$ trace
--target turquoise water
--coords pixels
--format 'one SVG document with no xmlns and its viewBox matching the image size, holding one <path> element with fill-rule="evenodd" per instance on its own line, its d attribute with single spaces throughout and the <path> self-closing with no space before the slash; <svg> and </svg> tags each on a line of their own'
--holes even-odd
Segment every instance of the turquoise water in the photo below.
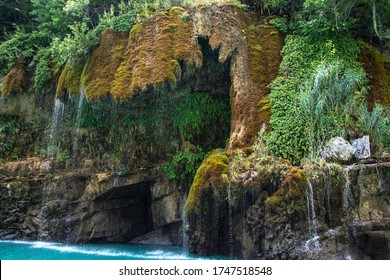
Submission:
<svg viewBox="0 0 390 280">
<path fill-rule="evenodd" d="M 74 245 L 36 241 L 0 241 L 0 259 L 3 260 L 183 260 L 206 259 L 184 252 L 182 248 L 165 246 L 152 246 L 140 245 L 118 244 L 90 244 Z"/>
</svg>

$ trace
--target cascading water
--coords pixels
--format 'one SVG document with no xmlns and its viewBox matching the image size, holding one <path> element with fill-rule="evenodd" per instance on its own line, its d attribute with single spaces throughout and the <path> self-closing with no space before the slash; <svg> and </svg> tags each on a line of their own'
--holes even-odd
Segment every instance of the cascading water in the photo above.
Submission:
<svg viewBox="0 0 390 280">
<path fill-rule="evenodd" d="M 86 88 L 82 87 L 80 93 L 77 109 L 76 120 L 75 125 L 76 123 L 75 130 L 73 140 L 73 153 L 75 156 L 78 152 L 79 140 L 81 123 L 82 119 L 83 107 L 85 99 L 85 89 Z"/>
<path fill-rule="evenodd" d="M 325 192 L 326 198 L 325 205 L 327 216 L 328 224 L 330 229 L 332 228 L 332 224 L 331 205 L 331 190 L 332 192 L 331 185 L 331 178 L 329 173 L 329 169 L 327 169 L 325 175 L 324 179 L 325 183 Z"/>
<path fill-rule="evenodd" d="M 56 98 L 55 100 L 53 112 L 52 116 L 50 129 L 49 140 L 47 150 L 47 154 L 52 157 L 55 155 L 57 142 L 59 125 L 63 117 L 64 111 L 64 103 L 60 101 L 60 100 Z"/>
<path fill-rule="evenodd" d="M 352 212 L 353 198 L 351 185 L 349 173 L 350 169 L 350 167 L 346 167 L 344 170 L 345 183 L 343 191 L 343 204 L 344 216 L 346 219 L 346 223 L 348 226 L 346 237 L 348 241 L 348 244 L 352 245 L 354 242 L 353 243 L 354 238 L 353 237 L 356 233 L 356 228 L 353 223 Z M 345 258 L 348 259 L 352 259 L 348 248 Z"/>
<path fill-rule="evenodd" d="M 308 187 L 306 191 L 306 195 L 307 205 L 308 216 L 309 232 L 310 236 L 316 236 L 317 234 L 316 217 L 314 203 L 314 198 L 312 185 L 310 181 L 308 181 Z"/>
<path fill-rule="evenodd" d="M 39 214 L 39 220 L 38 237 L 37 237 L 39 241 L 43 241 L 43 240 L 47 239 L 47 233 L 45 228 L 47 224 L 46 213 L 46 205 L 48 201 L 48 186 L 46 182 L 43 185 L 41 196 L 41 206 Z"/>
<path fill-rule="evenodd" d="M 305 249 L 308 251 L 317 251 L 321 249 L 321 247 L 319 241 L 319 237 L 317 234 L 317 225 L 315 209 L 314 203 L 314 199 L 313 188 L 311 183 L 308 179 L 308 186 L 306 192 L 307 209 L 308 215 L 308 226 L 310 239 L 305 242 Z"/>
<path fill-rule="evenodd" d="M 183 207 L 182 214 L 182 245 L 183 251 L 184 253 L 188 253 L 188 244 L 189 240 L 187 232 L 187 224 L 188 226 L 187 219 L 187 213 L 185 209 L 185 207 Z"/>
<path fill-rule="evenodd" d="M 352 193 L 349 175 L 349 169 L 348 167 L 344 169 L 345 177 L 346 181 L 344 186 L 343 195 L 343 206 L 345 215 L 349 215 L 351 210 L 352 204 L 352 200 L 351 202 L 352 197 Z"/>
</svg>

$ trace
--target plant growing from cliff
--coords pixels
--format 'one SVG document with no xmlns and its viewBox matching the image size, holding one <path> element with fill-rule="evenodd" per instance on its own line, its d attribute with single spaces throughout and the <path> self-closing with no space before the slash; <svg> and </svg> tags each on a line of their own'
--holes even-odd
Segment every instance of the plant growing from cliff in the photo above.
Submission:
<svg viewBox="0 0 390 280">
<path fill-rule="evenodd" d="M 361 106 L 358 112 L 358 121 L 361 131 L 370 135 L 373 146 L 377 155 L 380 156 L 384 151 L 390 152 L 390 114 L 389 110 L 384 109 L 380 104 L 376 104 L 370 113 L 365 105 Z"/>
<path fill-rule="evenodd" d="M 115 31 L 120 32 L 128 32 L 134 24 L 137 18 L 138 13 L 137 12 L 137 11 L 132 10 L 128 12 L 120 15 L 114 18 L 112 22 L 112 27 Z"/>
<path fill-rule="evenodd" d="M 200 165 L 204 157 L 204 153 L 201 147 L 194 147 L 191 149 L 187 147 L 182 151 L 177 151 L 175 155 L 172 157 L 171 161 L 165 164 L 163 168 L 164 172 L 170 178 L 176 180 L 181 180 L 189 177 L 193 177 L 196 171 Z"/>
<path fill-rule="evenodd" d="M 287 35 L 286 43 L 282 51 L 283 59 L 280 69 L 280 75 L 270 86 L 270 99 L 272 116 L 270 121 L 271 129 L 266 138 L 268 146 L 273 154 L 288 159 L 294 164 L 298 164 L 311 151 L 312 155 L 320 143 L 332 136 L 340 135 L 349 123 L 349 117 L 351 110 L 351 106 L 356 109 L 356 103 L 351 101 L 352 92 L 359 91 L 364 94 L 368 81 L 362 67 L 356 60 L 359 49 L 355 41 L 347 35 L 336 32 L 335 33 L 314 41 L 310 37 L 295 35 Z"/>
<path fill-rule="evenodd" d="M 195 93 L 188 94 L 178 103 L 174 110 L 173 123 L 178 129 L 184 141 L 193 141 L 200 135 L 205 127 L 212 124 L 212 122 L 217 122 L 218 119 L 223 120 L 229 120 L 230 114 L 230 109 L 228 103 L 223 100 L 214 99 L 208 93 L 194 92 Z M 217 126 L 215 129 L 219 129 Z"/>
<path fill-rule="evenodd" d="M 321 146 L 333 136 L 340 135 L 347 125 L 354 103 L 353 93 L 362 85 L 364 86 L 367 82 L 366 75 L 362 69 L 346 68 L 343 64 L 335 62 L 325 65 L 319 66 L 313 76 L 301 90 L 300 105 L 307 119 L 307 129 L 310 139 L 310 150 L 311 156 L 316 156 Z"/>
</svg>

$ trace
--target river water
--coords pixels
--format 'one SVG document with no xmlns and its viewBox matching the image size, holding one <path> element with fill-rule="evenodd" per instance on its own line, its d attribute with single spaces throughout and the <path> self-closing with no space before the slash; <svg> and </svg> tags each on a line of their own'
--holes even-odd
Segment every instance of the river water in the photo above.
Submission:
<svg viewBox="0 0 390 280">
<path fill-rule="evenodd" d="M 201 258 L 198 256 L 189 254 L 179 247 L 159 246 L 134 245 L 126 244 L 90 244 L 74 245 L 67 244 L 36 241 L 0 241 L 0 259 L 3 260 L 188 260 L 211 259 L 222 259 L 218 257 L 210 258 Z"/>
</svg>

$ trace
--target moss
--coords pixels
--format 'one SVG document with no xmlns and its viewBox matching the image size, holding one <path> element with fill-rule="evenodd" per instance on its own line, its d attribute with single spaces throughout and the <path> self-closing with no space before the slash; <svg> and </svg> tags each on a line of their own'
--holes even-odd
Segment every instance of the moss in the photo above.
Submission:
<svg viewBox="0 0 390 280">
<path fill-rule="evenodd" d="M 361 51 L 359 55 L 359 60 L 363 65 L 365 70 L 371 77 L 371 88 L 369 92 L 366 97 L 368 104 L 369 109 L 372 110 L 376 102 L 377 102 L 390 109 L 390 61 L 383 56 L 380 52 L 373 47 L 365 43 L 360 42 Z"/>
<path fill-rule="evenodd" d="M 26 70 L 23 62 L 19 60 L 12 68 L 9 73 L 5 76 L 2 89 L 2 94 L 5 98 L 14 94 L 19 94 L 23 92 L 26 88 L 27 84 L 27 79 Z"/>
<path fill-rule="evenodd" d="M 81 76 L 84 66 L 84 62 L 77 62 L 73 64 L 67 62 L 59 78 L 56 90 L 56 96 L 63 100 L 66 93 L 69 93 L 72 98 L 77 98 L 80 92 L 80 84 Z"/>
<path fill-rule="evenodd" d="M 298 200 L 303 198 L 307 183 L 307 174 L 301 169 L 297 167 L 292 167 L 287 174 L 283 182 L 283 185 L 287 188 L 288 192 L 287 194 L 288 194 L 289 199 L 294 200 Z"/>
<path fill-rule="evenodd" d="M 141 23 L 135 24 L 130 32 L 128 44 L 124 55 L 124 59 L 117 71 L 112 89 L 112 93 L 115 98 L 122 100 L 130 98 L 138 91 L 145 91 L 150 87 L 159 88 L 168 86 L 174 89 L 184 73 L 181 67 L 181 62 L 198 67 L 202 66 L 202 53 L 193 32 L 193 23 L 190 17 L 189 21 L 184 21 L 180 18 L 185 10 L 180 7 L 173 7 L 168 11 L 163 11 L 148 19 Z"/>
<path fill-rule="evenodd" d="M 281 63 L 281 57 L 280 53 L 283 45 L 283 40 L 279 32 L 271 26 L 257 23 L 257 19 L 253 19 L 248 16 L 249 21 L 245 29 L 248 47 L 248 54 L 250 75 L 256 86 L 257 94 L 261 103 L 258 104 L 259 120 L 260 124 L 266 124 L 268 127 L 271 114 L 268 95 L 269 93 L 268 85 L 277 77 L 280 63 Z"/>
<path fill-rule="evenodd" d="M 281 204 L 281 199 L 278 195 L 274 195 L 272 196 L 267 198 L 266 200 L 266 204 L 272 208 L 276 208 L 280 206 Z"/>
<path fill-rule="evenodd" d="M 277 77 L 281 58 L 280 54 L 283 44 L 283 38 L 273 27 L 260 23 L 259 18 L 254 15 L 246 13 L 241 13 L 241 15 L 235 17 L 239 18 L 243 33 L 244 40 L 243 45 L 239 47 L 240 66 L 245 70 L 245 80 L 241 80 L 238 76 L 242 73 L 237 72 L 233 74 L 234 96 L 240 95 L 239 99 L 233 100 L 232 106 L 233 116 L 233 131 L 229 147 L 231 149 L 238 149 L 250 146 L 254 143 L 258 132 L 264 123 L 268 129 L 271 113 L 268 96 L 270 91 L 268 87 L 271 82 Z M 244 84 L 245 91 L 241 88 Z"/>
<path fill-rule="evenodd" d="M 193 182 L 187 199 L 185 208 L 187 212 L 190 211 L 198 211 L 201 197 L 203 191 L 211 187 L 217 188 L 221 188 L 226 187 L 230 179 L 229 164 L 229 159 L 225 151 L 221 149 L 216 149 L 211 152 L 207 155 L 196 173 L 195 177 Z"/>
<path fill-rule="evenodd" d="M 115 75 L 119 66 L 123 59 L 123 56 L 127 42 L 127 33 L 118 33 L 111 29 L 104 29 L 100 35 L 100 44 L 92 53 L 85 66 L 82 76 L 82 83 L 85 87 L 86 93 L 86 97 L 90 100 L 99 99 L 108 95 L 111 91 Z"/>
</svg>

